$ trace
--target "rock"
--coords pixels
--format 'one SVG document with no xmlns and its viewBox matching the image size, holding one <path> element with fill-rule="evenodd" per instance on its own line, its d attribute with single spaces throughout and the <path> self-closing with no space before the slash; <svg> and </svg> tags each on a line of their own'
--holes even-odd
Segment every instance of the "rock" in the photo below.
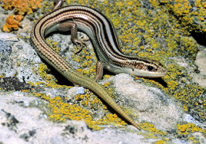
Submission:
<svg viewBox="0 0 206 144">
<path fill-rule="evenodd" d="M 182 118 L 182 116 L 183 112 L 176 106 L 174 102 L 167 97 L 160 89 L 152 87 L 149 87 L 139 83 L 135 82 L 132 77 L 127 74 L 119 74 L 114 77 L 114 84 L 115 90 L 119 95 L 120 99 L 124 100 L 126 103 L 121 105 L 125 105 L 129 108 L 132 109 L 133 113 L 138 116 L 139 122 L 146 121 L 152 123 L 157 128 L 163 131 L 169 130 L 170 129 L 174 127 Z"/>
</svg>

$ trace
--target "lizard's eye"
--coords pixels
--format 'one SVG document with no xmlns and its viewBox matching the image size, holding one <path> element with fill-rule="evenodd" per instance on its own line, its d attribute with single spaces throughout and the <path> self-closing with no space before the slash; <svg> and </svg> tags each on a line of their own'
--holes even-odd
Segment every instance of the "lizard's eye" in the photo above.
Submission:
<svg viewBox="0 0 206 144">
<path fill-rule="evenodd" d="M 147 69 L 149 71 L 156 71 L 156 69 L 152 66 L 148 66 Z"/>
</svg>

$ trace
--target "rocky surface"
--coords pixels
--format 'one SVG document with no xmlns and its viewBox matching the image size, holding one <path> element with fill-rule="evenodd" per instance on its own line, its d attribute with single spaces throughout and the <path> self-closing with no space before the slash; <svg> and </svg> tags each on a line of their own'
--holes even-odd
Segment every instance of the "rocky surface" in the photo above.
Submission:
<svg viewBox="0 0 206 144">
<path fill-rule="evenodd" d="M 42 81 L 47 82 L 43 79 L 42 79 L 39 73 L 33 73 L 33 67 L 38 67 L 41 61 L 36 53 L 32 48 L 22 40 L 14 41 L 3 40 L 1 44 L 4 46 L 2 50 L 1 60 L 2 62 L 0 66 L 4 68 L 0 70 L 1 75 L 5 73 L 4 78 L 1 78 L 0 87 L 1 87 L 0 98 L 0 142 L 8 144 L 15 143 L 82 143 L 98 144 L 105 143 L 143 143 L 143 144 L 161 141 L 162 136 L 153 137 L 147 137 L 151 135 L 149 131 L 144 129 L 140 132 L 133 127 L 128 125 L 127 127 L 118 129 L 112 126 L 107 125 L 103 130 L 96 131 L 89 129 L 84 121 L 67 120 L 63 123 L 54 123 L 47 120 L 48 116 L 41 109 L 41 103 L 48 103 L 48 102 L 33 95 L 32 93 L 24 91 L 34 89 L 39 92 L 43 91 L 53 97 L 57 95 L 64 95 L 71 99 L 77 92 L 81 93 L 81 88 L 72 88 L 66 91 L 56 89 L 42 86 L 32 86 L 26 83 L 30 81 L 37 82 Z M 116 100 L 119 105 L 123 105 L 126 109 L 130 109 L 133 115 L 137 115 L 136 121 L 139 123 L 142 122 L 148 122 L 154 125 L 156 133 L 158 128 L 158 130 L 171 132 L 175 130 L 175 126 L 182 121 L 187 121 L 203 127 L 205 126 L 194 120 L 190 115 L 184 114 L 180 107 L 176 104 L 158 88 L 149 87 L 135 81 L 132 77 L 127 74 L 119 74 L 102 81 L 100 85 L 111 81 L 111 85 L 119 97 Z M 174 136 L 174 134 L 169 134 L 163 137 L 168 138 L 170 142 L 182 143 L 182 140 Z M 198 136 L 204 139 L 200 132 Z M 36 103 L 36 107 L 31 105 L 32 103 Z M 15 37 L 15 35 L 10 35 L 10 37 Z M 19 75 L 15 76 L 16 72 Z"/>
<path fill-rule="evenodd" d="M 115 114 L 115 112 L 89 90 L 84 88 L 73 85 L 40 58 L 35 51 L 29 44 L 30 31 L 33 25 L 33 21 L 38 20 L 42 13 L 46 13 L 52 9 L 52 3 L 43 2 L 41 8 L 28 16 L 28 9 L 31 13 L 31 7 L 28 7 L 26 16 L 21 22 L 21 26 L 16 35 L 8 33 L 2 33 L 2 28 L 0 32 L 0 105 L 0 143 L 80 143 L 118 143 L 122 144 L 139 143 L 152 143 L 159 144 L 166 143 L 177 144 L 206 143 L 206 116 L 205 109 L 206 103 L 205 98 L 206 94 L 205 79 L 205 59 L 206 55 L 205 46 L 205 8 L 206 6 L 204 1 L 193 0 L 187 1 L 170 1 L 162 0 L 156 1 L 128 0 L 114 1 L 91 1 L 87 3 L 84 1 L 78 1 L 78 4 L 91 6 L 103 13 L 112 21 L 116 30 L 121 47 L 121 51 L 125 54 L 130 55 L 136 55 L 147 58 L 157 60 L 163 64 L 168 70 L 168 74 L 164 77 L 160 79 L 145 79 L 126 74 L 120 74 L 111 76 L 109 72 L 104 72 L 104 79 L 100 82 L 121 108 L 137 122 L 142 128 L 141 132 L 137 130 L 132 126 L 127 124 Z M 91 42 L 87 42 L 87 49 L 83 49 L 79 54 L 73 55 L 77 48 L 71 41 L 68 33 L 58 34 L 50 35 L 46 42 L 57 52 L 62 56 L 76 69 L 93 80 L 95 76 L 95 65 L 97 58 L 94 52 Z M 7 22 L 13 29 L 17 26 L 14 19 L 6 19 L 19 7 L 15 7 L 15 10 L 9 11 L 0 8 L 0 29 Z M 78 38 L 84 34 L 78 32 Z M 11 3 L 7 3 L 6 6 L 11 7 Z M 31 5 L 33 10 L 37 8 Z"/>
</svg>

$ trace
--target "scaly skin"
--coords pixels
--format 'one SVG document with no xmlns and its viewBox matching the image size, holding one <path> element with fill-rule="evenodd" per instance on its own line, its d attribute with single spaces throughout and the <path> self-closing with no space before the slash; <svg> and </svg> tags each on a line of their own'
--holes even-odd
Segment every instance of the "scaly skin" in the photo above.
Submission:
<svg viewBox="0 0 206 144">
<path fill-rule="evenodd" d="M 95 93 L 101 98 L 112 108 L 121 116 L 127 121 L 137 128 L 139 130 L 141 130 L 141 128 L 124 112 L 109 95 L 101 85 L 87 77 L 86 77 L 80 73 L 76 70 L 71 67 L 67 61 L 66 61 L 48 46 L 44 40 L 39 36 L 40 37 L 35 37 L 36 33 L 38 33 L 39 32 L 35 29 L 33 29 L 31 35 L 31 43 L 32 45 L 41 57 L 51 65 L 60 73 L 71 82 L 75 84 L 77 84 L 87 88 L 91 90 Z M 41 43 L 41 44 L 39 43 L 40 41 Z"/>
<path fill-rule="evenodd" d="M 85 87 L 91 90 L 95 93 L 101 98 L 112 108 L 121 116 L 127 121 L 137 128 L 139 130 L 141 130 L 141 128 L 123 111 L 109 95 L 101 85 L 78 72 L 77 70 L 73 69 L 71 65 L 53 50 L 52 49 L 46 42 L 44 38 L 44 33 L 47 26 L 44 25 L 46 20 L 48 19 L 46 18 L 52 15 L 52 14 L 55 15 L 56 14 L 52 12 L 48 14 L 47 14 L 40 19 L 35 25 L 32 29 L 31 34 L 31 39 L 30 37 L 31 44 L 35 49 L 38 54 L 47 62 L 52 66 L 60 73 L 71 82 L 78 85 Z M 65 10 L 65 7 L 60 8 Z M 48 23 L 51 24 L 51 23 L 52 22 Z"/>
</svg>

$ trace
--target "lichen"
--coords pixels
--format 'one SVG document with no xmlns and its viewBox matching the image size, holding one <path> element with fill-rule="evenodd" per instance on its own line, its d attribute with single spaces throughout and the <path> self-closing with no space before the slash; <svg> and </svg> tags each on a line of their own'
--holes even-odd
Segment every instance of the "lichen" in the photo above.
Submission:
<svg viewBox="0 0 206 144">
<path fill-rule="evenodd" d="M 18 30 L 21 25 L 20 21 L 22 20 L 26 12 L 28 15 L 34 12 L 32 11 L 38 8 L 41 8 L 40 2 L 41 4 L 42 0 L 0 0 L 1 6 L 2 7 L 6 10 L 10 10 L 15 9 L 15 13 L 17 13 L 17 15 L 11 14 L 6 20 L 6 22 L 4 26 L 3 27 L 3 31 L 10 32 L 12 30 Z"/>
<path fill-rule="evenodd" d="M 196 143 L 201 142 L 198 139 L 198 137 L 194 137 L 192 134 L 192 133 L 199 132 L 203 133 L 204 136 L 206 136 L 205 133 L 206 135 L 206 130 L 203 129 L 199 127 L 192 123 L 182 122 L 180 123 L 178 123 L 177 126 L 175 137 L 182 139 L 186 141 L 193 141 L 191 142 Z M 203 143 L 205 143 L 204 140 Z"/>
<path fill-rule="evenodd" d="M 198 49 L 198 44 L 195 39 L 191 36 L 191 33 L 201 34 L 205 34 L 205 20 L 206 16 L 205 13 L 206 3 L 203 1 L 197 0 L 193 3 L 187 0 L 177 0 L 173 1 L 165 0 L 150 0 L 146 1 L 138 0 L 123 0 L 109 1 L 105 0 L 101 1 L 89 0 L 67 0 L 68 4 L 77 4 L 86 5 L 98 10 L 107 16 L 112 22 L 116 30 L 122 52 L 128 55 L 135 55 L 159 61 L 168 68 L 168 74 L 162 78 L 163 83 L 150 79 L 140 78 L 136 77 L 136 80 L 141 81 L 142 83 L 162 89 L 170 98 L 174 99 L 180 103 L 185 111 L 201 122 L 206 121 L 206 112 L 205 89 L 201 87 L 196 83 L 192 81 L 192 78 L 185 67 L 181 67 L 176 61 L 177 58 L 183 58 L 188 66 L 197 69 L 194 62 Z M 36 94 L 39 97 L 41 97 L 49 102 L 49 119 L 53 121 L 65 121 L 66 119 L 85 120 L 89 127 L 97 130 L 101 129 L 100 124 L 112 124 L 117 123 L 125 126 L 125 123 L 115 115 L 107 112 L 107 116 L 98 120 L 93 120 L 93 116 L 90 115 L 88 109 L 92 108 L 96 110 L 100 108 L 107 110 L 106 106 L 102 104 L 101 100 L 88 90 L 83 94 L 75 95 L 75 100 L 80 102 L 77 104 L 70 104 L 64 103 L 64 98 L 55 98 L 51 99 L 47 96 Z M 81 64 L 77 70 L 86 76 L 94 79 L 97 59 L 93 50 L 84 49 L 78 54 L 72 56 L 73 60 Z M 193 133 L 194 128 L 205 135 L 205 131 L 193 126 L 192 124 L 177 124 L 177 136 L 187 135 L 188 139 L 197 142 L 189 133 Z M 155 127 L 148 123 L 140 123 L 141 127 L 145 130 L 151 133 L 152 137 L 162 136 L 162 140 L 158 140 L 157 143 L 163 143 L 168 140 L 164 139 L 168 133 L 157 130 Z M 57 88 L 54 80 L 48 78 L 48 82 L 47 86 Z M 59 52 L 59 45 L 54 42 L 48 41 L 50 43 L 55 47 L 56 52 Z M 44 67 L 42 67 L 42 71 L 39 71 L 44 79 L 47 78 Z M 104 84 L 104 85 L 109 93 L 115 93 L 110 88 L 108 83 Z M 105 75 L 104 79 L 111 76 Z M 116 99 L 115 94 L 112 98 Z"/>
</svg>

